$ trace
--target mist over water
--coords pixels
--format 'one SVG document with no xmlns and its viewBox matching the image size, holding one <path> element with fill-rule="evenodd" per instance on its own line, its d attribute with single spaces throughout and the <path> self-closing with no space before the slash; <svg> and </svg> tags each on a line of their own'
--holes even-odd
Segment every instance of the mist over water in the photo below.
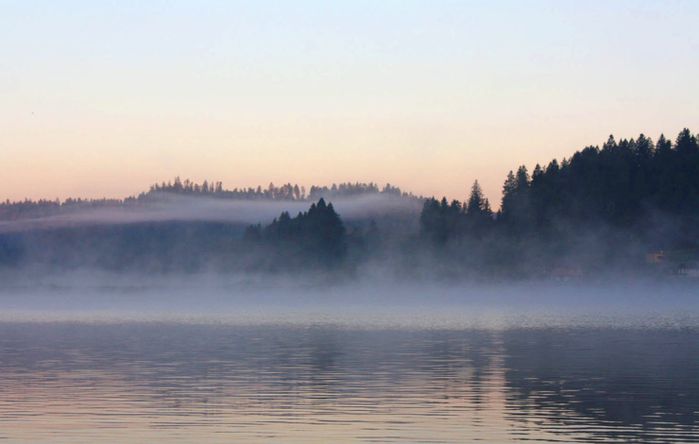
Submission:
<svg viewBox="0 0 699 444">
<path fill-rule="evenodd" d="M 698 284 L 690 280 L 620 280 L 585 283 L 577 282 L 530 281 L 501 283 L 473 283 L 420 280 L 399 280 L 377 277 L 353 280 L 334 280 L 332 276 L 230 275 L 206 274 L 159 277 L 142 275 L 76 272 L 38 277 L 6 277 L 0 295 L 1 320 L 113 322 L 122 321 L 165 321 L 194 323 L 332 325 L 367 328 L 478 328 L 497 329 L 518 327 L 585 326 L 628 327 L 632 326 L 691 327 L 699 324 Z"/>
<path fill-rule="evenodd" d="M 324 275 L 309 276 L 192 274 L 164 276 L 84 272 L 4 276 L 0 297 L 0 438 L 12 442 L 328 442 L 468 442 L 478 439 L 490 442 L 699 442 L 699 360 L 699 306 L 696 283 L 689 281 L 510 282 L 484 284 L 372 277 L 339 281 Z"/>
</svg>

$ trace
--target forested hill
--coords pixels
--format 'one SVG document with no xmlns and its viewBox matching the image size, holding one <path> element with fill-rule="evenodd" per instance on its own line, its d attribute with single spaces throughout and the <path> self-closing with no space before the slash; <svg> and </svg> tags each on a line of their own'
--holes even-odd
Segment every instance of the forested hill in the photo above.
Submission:
<svg viewBox="0 0 699 444">
<path fill-rule="evenodd" d="M 631 227 L 645 224 L 658 213 L 687 217 L 699 216 L 699 148 L 696 137 L 686 128 L 678 136 L 674 144 L 661 135 L 655 144 L 650 138 L 641 135 L 636 139 L 623 139 L 617 143 L 612 135 L 602 147 L 588 147 L 563 160 L 560 165 L 554 160 L 544 168 L 537 165 L 529 179 L 525 167 L 520 167 L 516 174 L 510 173 L 503 187 L 502 218 L 525 229 L 532 225 L 550 227 L 559 220 L 603 222 L 619 227 Z"/>
<path fill-rule="evenodd" d="M 550 234 L 565 227 L 576 226 L 604 226 L 633 230 L 651 229 L 655 223 L 667 220 L 693 222 L 699 217 L 699 147 L 696 136 L 685 128 L 673 143 L 661 135 L 656 142 L 642 134 L 636 139 L 623 139 L 618 142 L 611 135 L 602 147 L 590 146 L 561 161 L 553 160 L 544 167 L 536 165 L 530 175 L 526 165 L 509 172 L 504 183 L 500 210 L 494 214 L 487 199 L 483 195 L 477 182 L 473 185 L 469 199 L 465 202 L 428 199 L 423 210 L 423 229 L 443 239 L 453 235 L 467 235 L 470 230 L 500 227 L 509 234 Z"/>
<path fill-rule="evenodd" d="M 506 176 L 499 210 L 494 210 L 476 181 L 465 201 L 417 197 L 389 185 L 379 189 L 375 184 L 344 184 L 306 189 L 292 185 L 227 190 L 219 183 L 179 181 L 156 185 L 141 195 L 121 200 L 78 200 L 7 203 L 0 205 L 1 228 L 13 224 L 30 228 L 29 218 L 68 213 L 77 209 L 115 207 L 130 209 L 146 208 L 173 197 L 176 206 L 188 208 L 187 217 L 153 217 L 152 213 L 129 224 L 72 224 L 37 226 L 40 230 L 29 229 L 0 231 L 0 266 L 11 267 L 40 263 L 51 266 L 83 266 L 166 271 L 202 269 L 260 271 L 316 268 L 361 269 L 364 265 L 388 267 L 413 275 L 436 273 L 457 276 L 579 276 L 621 270 L 648 272 L 699 274 L 699 147 L 696 136 L 685 128 L 672 142 L 661 135 L 656 141 L 644 136 L 616 141 L 612 136 L 601 146 L 589 146 L 558 162 L 554 160 L 544 166 L 536 165 L 531 172 L 523 165 Z M 230 215 L 245 210 L 256 216 L 246 220 Z M 203 210 L 219 215 L 225 209 L 225 218 L 209 218 Z M 241 205 L 234 202 L 253 202 L 254 209 Z M 111 218 L 117 212 L 102 212 Z M 397 200 L 401 205 L 389 208 Z"/>
<path fill-rule="evenodd" d="M 554 160 L 544 167 L 536 165 L 531 174 L 524 165 L 508 174 L 504 183 L 500 210 L 494 214 L 476 181 L 466 202 L 429 199 L 425 202 L 420 221 L 422 237 L 441 249 L 442 255 L 457 263 L 469 262 L 474 267 L 503 267 L 528 273 L 551 269 L 563 265 L 570 270 L 592 269 L 605 270 L 611 265 L 623 263 L 632 268 L 644 263 L 650 254 L 665 258 L 675 257 L 673 267 L 695 267 L 699 260 L 699 149 L 696 136 L 685 128 L 673 142 L 661 135 L 656 142 L 645 136 L 617 141 L 612 136 L 601 146 L 590 146 L 559 162 Z"/>
</svg>

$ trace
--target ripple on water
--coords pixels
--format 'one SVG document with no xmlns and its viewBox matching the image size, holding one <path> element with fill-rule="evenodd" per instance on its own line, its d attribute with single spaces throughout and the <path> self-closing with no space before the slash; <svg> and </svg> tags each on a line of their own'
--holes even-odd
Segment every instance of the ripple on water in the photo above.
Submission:
<svg viewBox="0 0 699 444">
<path fill-rule="evenodd" d="M 0 324 L 0 438 L 18 442 L 193 442 L 269 441 L 298 442 L 358 441 L 369 442 L 532 442 L 699 442 L 699 333 L 696 329 L 604 328 L 409 329 L 376 329 L 324 326 L 248 325 L 173 323 L 7 323 Z"/>
</svg>

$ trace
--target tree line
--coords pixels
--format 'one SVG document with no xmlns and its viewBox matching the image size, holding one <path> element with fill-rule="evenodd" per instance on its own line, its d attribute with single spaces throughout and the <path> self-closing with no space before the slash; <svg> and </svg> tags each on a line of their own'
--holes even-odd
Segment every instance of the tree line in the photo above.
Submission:
<svg viewBox="0 0 699 444">
<path fill-rule="evenodd" d="M 464 201 L 430 198 L 422 199 L 390 185 L 380 188 L 375 183 L 350 183 L 306 189 L 291 184 L 226 191 L 220 182 L 173 181 L 154 186 L 146 193 L 123 200 L 79 200 L 0 203 L 0 217 L 12 218 L 26 210 L 66 211 L 70 209 L 116 205 L 146 205 L 164 194 L 310 202 L 309 209 L 294 216 L 285 211 L 269 223 L 249 226 L 220 223 L 172 222 L 135 224 L 118 227 L 73 227 L 29 233 L 0 233 L 0 264 L 30 263 L 35 257 L 49 264 L 77 264 L 86 259 L 115 268 L 132 264 L 141 269 L 167 270 L 182 267 L 192 271 L 211 266 L 220 270 L 296 270 L 306 268 L 343 268 L 357 270 L 366 264 L 384 261 L 409 274 L 436 272 L 458 276 L 522 276 L 545 275 L 558 268 L 581 269 L 591 273 L 622 267 L 644 270 L 644 259 L 649 252 L 681 251 L 682 260 L 699 262 L 699 147 L 696 135 L 685 129 L 672 141 L 661 135 L 656 141 L 645 136 L 617 141 L 612 135 L 602 146 L 589 146 L 564 159 L 533 167 L 531 174 L 525 165 L 506 174 L 499 208 L 495 211 L 476 180 Z M 423 201 L 422 210 L 401 213 L 398 217 L 374 220 L 369 217 L 343 220 L 328 198 L 382 194 Z M 173 250 L 185 256 L 178 260 L 171 260 Z"/>
<path fill-rule="evenodd" d="M 478 263 L 496 262 L 498 267 L 551 269 L 556 264 L 567 263 L 571 266 L 601 269 L 623 261 L 629 266 L 639 266 L 647 252 L 667 250 L 688 252 L 691 262 L 699 260 L 699 149 L 696 135 L 684 128 L 672 143 L 663 134 L 655 141 L 642 134 L 637 138 L 617 141 L 612 135 L 602 146 L 589 146 L 558 162 L 555 158 L 544 167 L 537 164 L 530 175 L 526 165 L 509 172 L 503 184 L 501 206 L 493 213 L 476 180 L 465 202 L 431 199 L 425 201 L 420 217 L 420 231 L 422 239 L 445 250 L 451 250 L 451 258 L 477 258 Z M 466 245 L 470 248 L 468 252 L 458 250 Z"/>
<path fill-rule="evenodd" d="M 656 142 L 642 134 L 636 139 L 622 139 L 618 143 L 612 135 L 602 146 L 589 146 L 560 162 L 554 159 L 546 167 L 536 164 L 531 175 L 524 164 L 515 171 L 510 171 L 504 182 L 500 210 L 493 212 L 477 181 L 473 185 L 470 196 L 465 202 L 430 199 L 426 199 L 421 216 L 421 228 L 425 234 L 441 242 L 451 237 L 466 235 L 480 235 L 482 230 L 501 227 L 510 234 L 550 234 L 563 225 L 597 224 L 603 223 L 613 227 L 642 230 L 647 229 L 657 214 L 693 220 L 699 216 L 699 147 L 696 136 L 684 128 L 673 143 L 661 135 Z"/>
<path fill-rule="evenodd" d="M 398 187 L 389 184 L 379 187 L 376 183 L 348 182 L 323 186 L 312 185 L 308 191 L 304 186 L 288 183 L 277 187 L 272 182 L 266 187 L 224 189 L 222 182 L 209 182 L 205 180 L 200 184 L 187 179 L 183 181 L 177 176 L 175 180 L 152 185 L 147 193 L 142 193 L 138 198 L 143 199 L 156 196 L 160 193 L 168 193 L 190 195 L 204 195 L 222 198 L 252 200 L 256 199 L 298 201 L 315 201 L 322 198 L 337 198 L 373 194 L 381 194 L 417 198 L 412 193 L 404 192 Z"/>
</svg>

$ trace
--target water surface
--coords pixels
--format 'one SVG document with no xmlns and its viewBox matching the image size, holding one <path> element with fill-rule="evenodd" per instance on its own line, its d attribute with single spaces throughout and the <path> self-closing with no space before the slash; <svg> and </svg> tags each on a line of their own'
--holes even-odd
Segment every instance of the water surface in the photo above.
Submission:
<svg viewBox="0 0 699 444">
<path fill-rule="evenodd" d="M 220 322 L 138 321 L 5 321 L 0 324 L 0 440 L 7 442 L 449 442 L 699 442 L 699 330 L 692 326 L 616 326 L 612 325 L 481 328 L 398 326 L 391 327 L 269 322 L 257 325 Z"/>
</svg>

